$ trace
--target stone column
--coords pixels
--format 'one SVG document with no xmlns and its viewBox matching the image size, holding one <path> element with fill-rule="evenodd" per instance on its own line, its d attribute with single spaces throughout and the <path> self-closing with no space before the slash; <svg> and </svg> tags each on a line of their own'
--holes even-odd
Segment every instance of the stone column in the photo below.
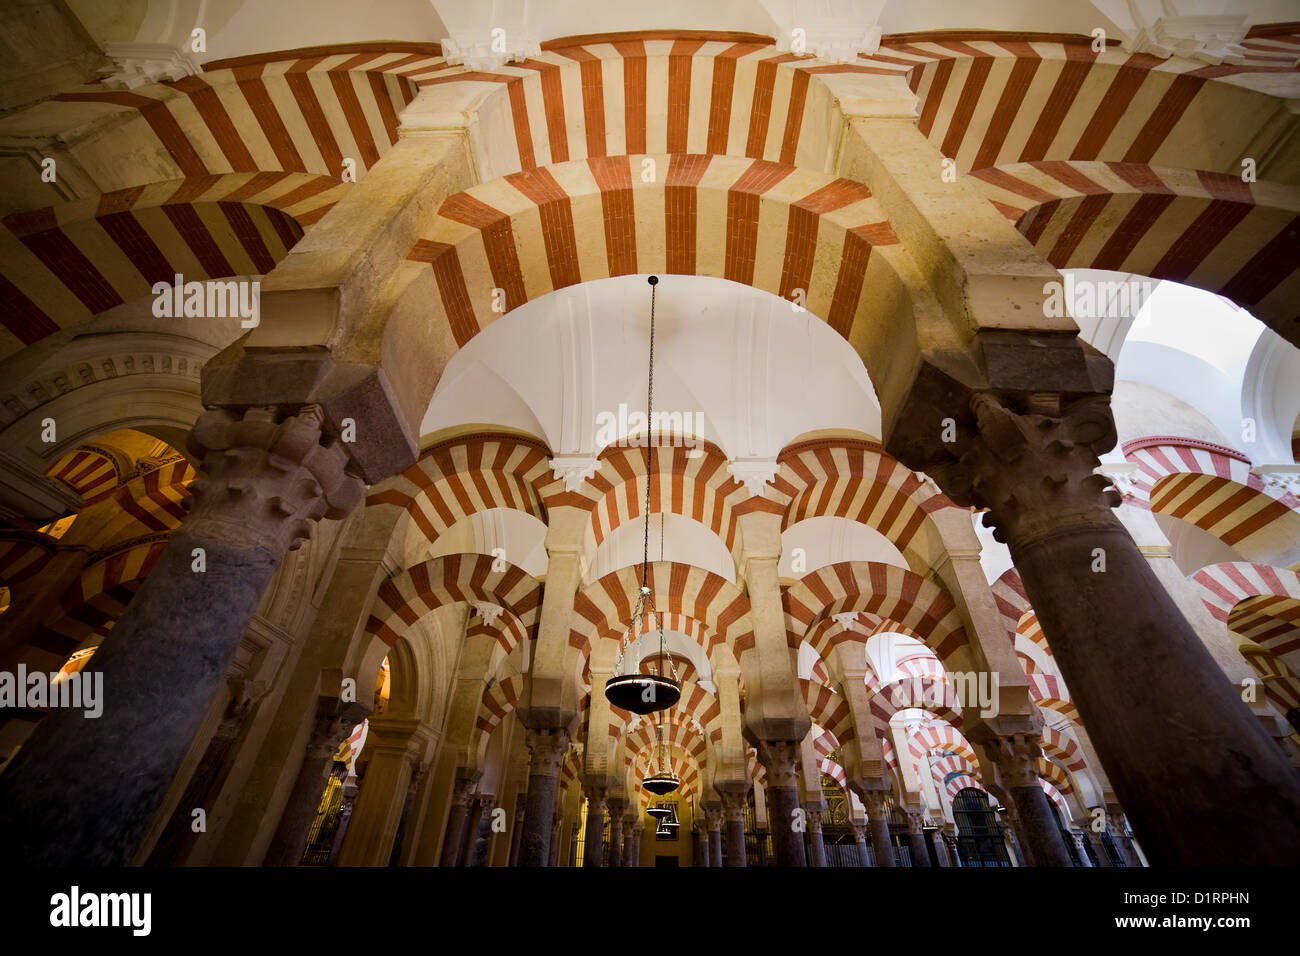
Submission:
<svg viewBox="0 0 1300 956">
<path fill-rule="evenodd" d="M 321 800 L 323 789 L 333 767 L 333 756 L 352 729 L 368 713 L 366 708 L 358 707 L 339 714 L 327 712 L 318 717 L 309 740 L 293 789 L 283 812 L 271 845 L 263 861 L 263 866 L 296 866 L 302 858 L 310 827 L 314 820 Z"/>
<path fill-rule="evenodd" d="M 1009 807 L 1007 813 L 997 815 L 997 821 L 1007 847 L 1009 854 L 1016 865 L 1023 867 L 1033 865 L 1031 860 L 1027 855 L 1018 837 L 1016 822 L 1013 816 L 1014 809 Z"/>
<path fill-rule="evenodd" d="M 984 520 L 1008 546 L 1027 593 L 1109 779 L 1152 860 L 1166 866 L 1229 866 L 1247 858 L 1255 865 L 1290 865 L 1300 842 L 1300 779 L 1248 710 L 1112 510 L 1120 498 L 1094 470 L 1117 438 L 1105 395 L 1064 404 L 1058 394 L 1028 394 L 1017 406 L 990 393 L 974 394 L 968 412 L 951 410 L 970 424 L 951 446 L 949 460 L 922 466 L 956 503 L 990 509 Z M 1177 812 L 1170 812 L 1170 793 L 1178 795 Z M 1022 810 L 1027 828 L 1041 827 Z"/>
<path fill-rule="evenodd" d="M 806 812 L 806 820 L 812 857 L 809 866 L 825 868 L 827 863 L 822 830 L 823 810 L 810 808 Z"/>
<path fill-rule="evenodd" d="M 480 799 L 483 806 L 482 812 L 479 816 L 479 824 L 472 840 L 468 866 L 473 867 L 487 867 L 492 835 L 491 823 L 495 807 L 495 795 L 486 795 Z"/>
<path fill-rule="evenodd" d="M 794 816 L 799 807 L 796 773 L 796 766 L 800 752 L 800 741 L 764 741 L 759 749 L 759 756 L 766 770 L 770 825 L 778 866 L 807 866 L 802 834 L 793 830 Z"/>
<path fill-rule="evenodd" d="M 453 867 L 457 866 L 463 842 L 472 790 L 481 776 L 481 772 L 462 767 L 456 769 L 448 816 L 439 863 L 443 867 Z"/>
<path fill-rule="evenodd" d="M 958 848 L 957 837 L 957 828 L 955 823 L 944 823 L 942 830 L 942 836 L 950 866 L 959 867 L 963 865 Z"/>
<path fill-rule="evenodd" d="M 697 818 L 692 827 L 694 836 L 694 856 L 693 865 L 697 867 L 706 867 L 710 866 L 708 847 L 708 834 L 706 824 Z"/>
<path fill-rule="evenodd" d="M 456 867 L 469 867 L 471 863 L 487 803 L 483 797 L 475 796 L 468 801 L 467 811 L 457 854 Z"/>
<path fill-rule="evenodd" d="M 413 720 L 384 717 L 370 720 L 365 749 L 369 757 L 362 784 L 351 819 L 348 840 L 344 842 L 338 864 L 345 866 L 382 866 L 389 863 L 407 800 L 410 778 L 423 761 L 429 738 L 427 728 Z"/>
<path fill-rule="evenodd" d="M 1083 832 L 1079 831 L 1070 831 L 1070 835 L 1075 845 L 1076 851 L 1082 866 L 1091 868 L 1093 865 L 1088 855 L 1087 846 L 1087 839 Z"/>
<path fill-rule="evenodd" d="M 521 792 L 516 796 L 515 809 L 508 864 L 511 868 L 519 865 L 519 853 L 523 828 L 527 798 L 526 792 Z"/>
<path fill-rule="evenodd" d="M 520 852 L 520 865 L 527 867 L 545 867 L 549 858 L 558 773 L 569 744 L 569 733 L 563 729 L 527 729 L 526 739 L 530 754 L 530 764 L 528 793 Z"/>
<path fill-rule="evenodd" d="M 632 835 L 631 849 L 632 848 L 631 866 L 636 867 L 640 867 L 640 857 L 644 831 L 644 825 L 640 819 L 637 819 L 631 829 Z"/>
<path fill-rule="evenodd" d="M 267 408 L 252 408 L 240 415 L 218 408 L 203 413 L 189 438 L 189 451 L 202 461 L 205 477 L 190 484 L 193 508 L 86 670 L 103 674 L 105 704 L 101 717 L 88 721 L 79 709 L 50 710 L 0 778 L 0 817 L 24 822 L 0 847 L 0 859 L 24 866 L 122 866 L 131 859 L 180 766 L 264 592 L 286 551 L 309 536 L 315 520 L 345 516 L 361 498 L 363 482 L 346 471 L 347 455 L 339 441 L 322 433 L 323 414 L 315 405 L 287 417 Z M 58 784 L 51 784 L 50 768 L 58 768 Z"/>
<path fill-rule="evenodd" d="M 932 866 L 927 847 L 923 828 L 924 818 L 924 812 L 918 807 L 904 807 L 904 811 L 907 820 L 910 846 L 913 867 L 928 867 Z"/>
<path fill-rule="evenodd" d="M 554 868 L 559 866 L 559 857 L 561 829 L 563 818 L 562 814 L 558 809 L 553 818 L 548 846 L 548 866 Z"/>
<path fill-rule="evenodd" d="M 388 866 L 396 866 L 400 864 L 406 839 L 420 786 L 426 775 L 427 765 L 417 762 L 412 769 L 400 815 Z"/>
<path fill-rule="evenodd" d="M 601 846 L 604 826 L 608 788 L 604 782 L 589 783 L 586 788 L 588 803 L 584 841 L 584 867 L 599 867 L 603 865 Z"/>
<path fill-rule="evenodd" d="M 1133 846 L 1133 842 L 1124 831 L 1123 823 L 1124 813 L 1120 806 L 1116 804 L 1107 804 L 1105 818 L 1107 831 L 1110 833 L 1112 841 L 1118 850 L 1127 867 L 1140 867 L 1142 864 Z"/>
<path fill-rule="evenodd" d="M 726 865 L 730 867 L 743 867 L 747 866 L 744 822 L 744 810 L 747 804 L 746 792 L 733 789 L 719 789 L 726 832 Z"/>
<path fill-rule="evenodd" d="M 631 867 L 638 865 L 635 861 L 636 840 L 635 825 L 635 818 L 625 814 L 623 820 L 623 843 L 622 866 Z"/>
<path fill-rule="evenodd" d="M 943 834 L 941 829 L 936 828 L 929 833 L 929 838 L 933 843 L 939 867 L 947 868 L 953 866 Z"/>
<path fill-rule="evenodd" d="M 868 850 L 865 830 L 865 826 L 858 824 L 852 824 L 852 830 L 860 861 L 861 867 L 871 867 L 872 865 Z"/>
<path fill-rule="evenodd" d="M 607 801 L 610 819 L 610 867 L 618 867 L 623 865 L 622 847 L 623 839 L 623 816 L 627 803 L 624 797 L 611 798 Z"/>
<path fill-rule="evenodd" d="M 1085 834 L 1092 846 L 1097 862 L 1098 867 L 1113 867 L 1114 865 L 1103 841 L 1101 832 L 1094 830 L 1090 826 L 1086 829 Z"/>
<path fill-rule="evenodd" d="M 978 741 L 996 764 L 998 773 L 1012 800 L 1020 831 L 1025 839 L 1025 846 L 1035 866 L 1072 866 L 1071 861 L 1053 810 L 1046 794 L 1039 784 L 1034 762 L 1041 754 L 1037 733 L 1017 733 Z"/>
<path fill-rule="evenodd" d="M 864 790 L 861 795 L 867 812 L 872 834 L 872 845 L 876 867 L 897 867 L 889 826 L 889 811 L 886 804 L 888 793 L 882 790 Z"/>
<path fill-rule="evenodd" d="M 703 806 L 707 830 L 708 853 L 709 867 L 722 867 L 724 863 L 721 832 L 721 825 L 722 813 L 720 803 L 710 803 Z"/>
</svg>

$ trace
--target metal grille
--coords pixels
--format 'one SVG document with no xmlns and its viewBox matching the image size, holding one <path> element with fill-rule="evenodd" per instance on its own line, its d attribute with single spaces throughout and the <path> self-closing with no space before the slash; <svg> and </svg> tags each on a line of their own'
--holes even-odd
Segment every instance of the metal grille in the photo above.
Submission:
<svg viewBox="0 0 1300 956">
<path fill-rule="evenodd" d="M 331 775 L 323 792 L 316 816 L 308 832 L 307 843 L 300 864 L 306 866 L 322 866 L 328 863 L 338 826 L 343 802 L 342 786 L 337 776 Z"/>
</svg>

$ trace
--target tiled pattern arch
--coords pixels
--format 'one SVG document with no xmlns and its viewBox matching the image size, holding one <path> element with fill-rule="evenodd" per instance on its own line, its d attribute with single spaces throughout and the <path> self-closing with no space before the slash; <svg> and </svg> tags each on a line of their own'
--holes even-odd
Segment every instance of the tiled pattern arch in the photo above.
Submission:
<svg viewBox="0 0 1300 956">
<path fill-rule="evenodd" d="M 431 266 L 437 289 L 432 321 L 447 324 L 458 347 L 495 319 L 492 289 L 504 289 L 506 311 L 556 289 L 609 276 L 657 272 L 725 278 L 787 298 L 803 288 L 806 308 L 852 342 L 880 297 L 902 292 L 889 250 L 899 242 L 866 185 L 766 160 L 679 154 L 656 156 L 657 176 L 648 183 L 632 170 L 641 160 L 626 156 L 570 162 L 509 175 L 449 197 L 407 258 Z M 863 296 L 868 285 L 880 295 Z"/>
<path fill-rule="evenodd" d="M 938 555 L 938 534 L 922 535 L 928 514 L 944 507 L 956 507 L 949 499 L 885 452 L 875 443 L 842 439 L 826 439 L 799 443 L 785 448 L 778 458 L 779 470 L 773 482 L 774 498 L 785 507 L 782 524 L 783 531 L 809 517 L 836 516 L 864 523 L 878 531 L 906 555 L 914 555 L 919 566 L 929 566 Z"/>
<path fill-rule="evenodd" d="M 649 584 L 656 598 L 658 611 L 692 618 L 705 627 L 698 635 L 708 642 L 700 644 L 710 655 L 717 644 L 730 647 L 739 655 L 753 646 L 753 633 L 748 599 L 738 588 L 717 575 L 694 566 L 671 562 L 651 562 Z M 641 569 L 638 564 L 612 572 L 589 585 L 576 595 L 569 645 L 587 656 L 595 639 L 621 639 L 632 616 L 641 579 Z"/>
<path fill-rule="evenodd" d="M 835 614 L 850 611 L 864 612 L 894 621 L 913 633 L 944 661 L 967 644 L 967 638 L 961 618 L 951 597 L 935 584 L 904 568 L 872 562 L 845 562 L 813 571 L 785 590 L 787 633 L 810 634 L 815 625 Z M 814 647 L 823 658 L 825 648 Z"/>
<path fill-rule="evenodd" d="M 709 528 L 734 555 L 738 545 L 738 526 L 735 506 L 749 496 L 744 486 L 727 473 L 725 456 L 715 446 L 704 444 L 693 459 L 687 447 L 660 444 L 651 447 L 650 512 L 676 514 L 691 518 Z M 596 474 L 584 481 L 579 493 L 591 503 L 591 525 L 598 548 L 609 534 L 628 521 L 643 521 L 646 473 L 645 446 L 636 447 L 611 446 L 601 453 Z"/>
<path fill-rule="evenodd" d="M 178 273 L 187 281 L 269 273 L 303 234 L 303 230 L 340 197 L 340 185 L 327 177 L 277 172 L 216 175 L 158 183 L 107 193 L 95 198 L 10 214 L 4 218 L 0 238 L 4 259 L 0 281 L 0 357 L 131 300 L 150 295 L 155 282 L 173 284 Z"/>
<path fill-rule="evenodd" d="M 354 159 L 360 177 L 397 141 L 398 114 L 415 96 L 417 79 L 447 68 L 437 45 L 387 42 L 311 48 L 208 62 L 203 74 L 134 91 L 109 91 L 97 85 L 57 95 L 55 102 L 91 103 L 105 111 L 138 118 L 185 176 L 277 170 L 341 177 L 344 157 Z"/>
<path fill-rule="evenodd" d="M 1009 163 L 1046 160 L 1099 160 L 1170 164 L 1190 156 L 1207 169 L 1236 166 L 1255 129 L 1248 117 L 1265 95 L 1221 82 L 1221 78 L 1246 73 L 1291 72 L 1300 51 L 1300 36 L 1286 34 L 1246 41 L 1250 52 L 1246 64 L 1210 66 L 1177 57 L 1165 60 L 1146 54 L 1130 54 L 1111 42 L 1104 53 L 1092 50 L 1092 37 L 1038 33 L 933 31 L 884 37 L 879 52 L 859 61 L 904 72 L 921 101 L 919 127 L 963 172 Z M 1217 134 L 1208 144 L 1202 132 L 1210 124 Z"/>
<path fill-rule="evenodd" d="M 529 514 L 543 522 L 547 520 L 545 494 L 556 485 L 549 466 L 550 450 L 541 442 L 523 437 L 489 434 L 452 439 L 426 448 L 414 465 L 380 484 L 366 496 L 366 504 L 395 504 L 405 509 L 430 542 L 471 514 L 497 508 L 508 508 Z"/>
<path fill-rule="evenodd" d="M 425 615 L 446 604 L 479 601 L 498 605 L 518 619 L 529 634 L 535 628 L 541 605 L 541 585 L 518 567 L 508 563 L 503 571 L 493 570 L 496 558 L 475 554 L 451 554 L 432 559 L 410 568 L 380 584 L 373 611 L 366 623 L 365 631 L 378 637 L 391 647 L 405 630 Z"/>
<path fill-rule="evenodd" d="M 479 122 L 486 135 L 503 145 L 484 158 L 489 177 L 574 160 L 643 153 L 729 154 L 823 170 L 832 165 L 840 127 L 838 102 L 819 77 L 831 74 L 895 72 L 867 64 L 831 64 L 775 50 L 771 38 L 758 36 L 724 37 L 680 31 L 658 31 L 563 39 L 546 43 L 540 56 L 486 73 L 443 73 L 420 85 L 473 81 L 501 85 L 479 108 Z"/>
<path fill-rule="evenodd" d="M 1119 162 L 1054 161 L 1019 163 L 974 173 L 988 198 L 1007 216 L 1048 261 L 1058 268 L 1096 268 L 1127 272 L 1186 283 L 1227 296 L 1285 336 L 1290 336 L 1300 282 L 1300 241 L 1295 230 L 1300 213 L 1300 187 L 1265 182 L 1247 183 L 1238 175 Z"/>
<path fill-rule="evenodd" d="M 1236 450 L 1199 440 L 1169 436 L 1151 436 L 1124 442 L 1124 456 L 1139 467 L 1133 481 L 1135 493 L 1131 501 L 1138 506 L 1190 522 L 1251 559 L 1269 561 L 1277 547 L 1278 525 L 1293 532 L 1289 537 L 1300 541 L 1300 499 L 1282 488 L 1269 485 L 1251 471 L 1251 460 Z"/>
<path fill-rule="evenodd" d="M 1202 601 L 1213 616 L 1230 628 L 1244 626 L 1253 631 L 1248 638 L 1280 658 L 1300 650 L 1300 630 L 1275 620 L 1270 627 L 1256 617 L 1270 605 L 1247 604 L 1245 614 L 1234 619 L 1234 612 L 1245 602 L 1262 597 L 1278 599 L 1279 604 L 1291 614 L 1300 598 L 1300 572 L 1248 562 L 1231 562 L 1206 567 L 1192 575 L 1192 580 L 1200 586 Z"/>
</svg>

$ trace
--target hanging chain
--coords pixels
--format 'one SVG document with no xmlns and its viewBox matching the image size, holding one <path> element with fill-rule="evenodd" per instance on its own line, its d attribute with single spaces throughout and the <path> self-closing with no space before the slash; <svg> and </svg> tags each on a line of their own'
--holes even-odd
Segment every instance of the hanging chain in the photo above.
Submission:
<svg viewBox="0 0 1300 956">
<path fill-rule="evenodd" d="M 653 396 L 655 324 L 656 282 L 651 282 L 652 294 L 650 316 L 649 352 L 648 371 L 647 404 L 646 461 L 646 479 L 647 483 L 644 508 L 645 522 L 643 548 L 642 589 L 647 586 L 648 576 L 648 553 L 651 479 L 651 434 L 653 426 Z"/>
</svg>

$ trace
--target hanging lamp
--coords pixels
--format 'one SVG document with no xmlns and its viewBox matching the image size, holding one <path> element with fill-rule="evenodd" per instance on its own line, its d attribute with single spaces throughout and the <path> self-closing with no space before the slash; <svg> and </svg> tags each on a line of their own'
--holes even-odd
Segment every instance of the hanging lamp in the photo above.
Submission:
<svg viewBox="0 0 1300 956">
<path fill-rule="evenodd" d="M 647 397 L 645 530 L 643 544 L 642 578 L 636 606 L 620 649 L 614 676 L 607 681 L 605 691 L 611 705 L 637 714 L 644 715 L 672 707 L 680 698 L 681 688 L 674 661 L 667 655 L 662 614 L 657 614 L 648 577 L 648 552 L 651 474 L 652 469 L 651 448 L 654 354 L 655 308 L 655 288 L 659 278 L 653 275 L 648 277 L 651 293 L 648 386 Z M 659 648 L 657 671 L 641 672 L 641 641 L 652 616 L 658 616 Z M 625 659 L 632 661 L 624 673 Z"/>
<path fill-rule="evenodd" d="M 680 777 L 668 769 L 664 757 L 662 734 L 662 724 L 656 724 L 658 772 L 646 778 L 642 784 L 644 788 L 655 795 L 662 796 L 675 791 L 680 785 Z"/>
</svg>

